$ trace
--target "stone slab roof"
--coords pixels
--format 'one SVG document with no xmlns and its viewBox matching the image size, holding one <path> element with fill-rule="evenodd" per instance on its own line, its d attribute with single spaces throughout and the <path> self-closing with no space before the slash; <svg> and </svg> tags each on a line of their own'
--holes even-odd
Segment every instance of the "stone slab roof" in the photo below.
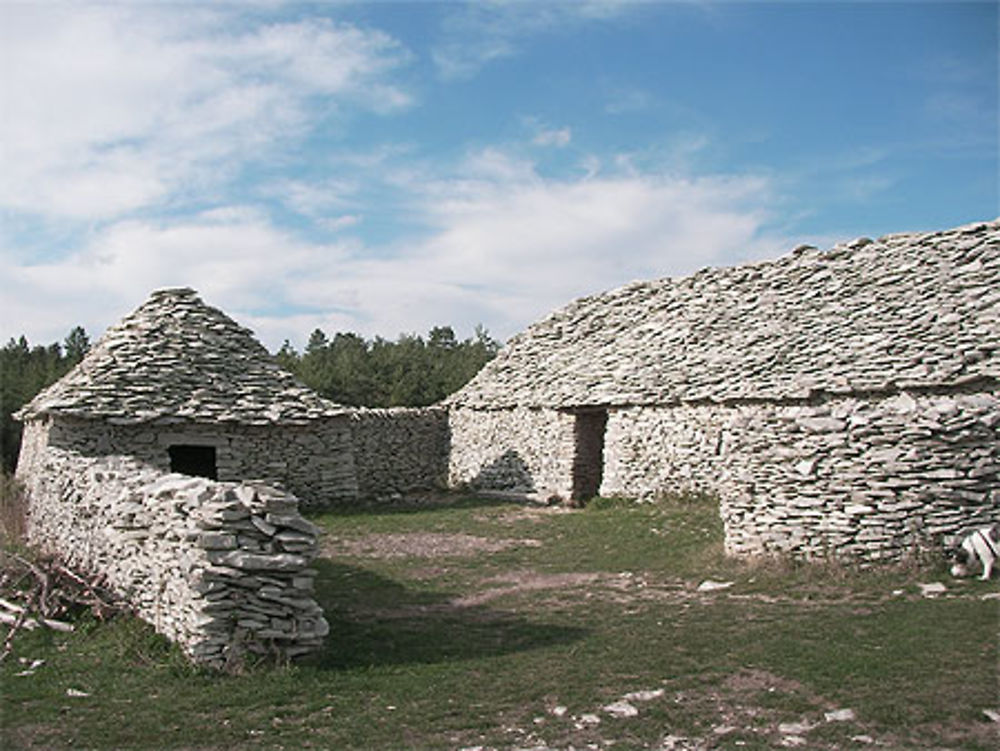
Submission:
<svg viewBox="0 0 1000 751">
<path fill-rule="evenodd" d="M 35 397 L 17 416 L 21 421 L 48 414 L 104 419 L 121 424 L 180 421 L 248 424 L 303 423 L 316 418 L 346 413 L 343 407 L 321 397 L 278 366 L 252 333 L 217 309 L 205 304 L 191 288 L 156 290 L 142 306 L 107 331 L 74 370 Z"/>
<path fill-rule="evenodd" d="M 609 292 L 577 300 L 518 334 L 466 387 L 448 400 L 448 404 L 485 409 L 519 406 L 561 408 L 636 405 L 669 405 L 683 402 L 802 399 L 821 392 L 837 394 L 959 385 L 977 380 L 1000 381 L 1000 219 L 939 232 L 890 235 L 875 241 L 863 238 L 823 251 L 804 246 L 774 261 L 703 270 L 689 277 L 634 283 Z"/>
</svg>

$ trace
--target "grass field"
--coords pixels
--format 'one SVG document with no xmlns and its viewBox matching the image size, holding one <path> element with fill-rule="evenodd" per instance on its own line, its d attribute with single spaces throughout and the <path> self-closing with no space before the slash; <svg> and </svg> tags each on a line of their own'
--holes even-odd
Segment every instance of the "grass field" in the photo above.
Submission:
<svg viewBox="0 0 1000 751">
<path fill-rule="evenodd" d="M 196 670 L 145 625 L 124 617 L 105 625 L 81 623 L 74 634 L 26 633 L 1 668 L 4 749 L 442 749 L 482 748 L 748 749 L 798 746 L 813 749 L 996 748 L 999 727 L 982 710 L 1000 710 L 998 675 L 999 588 L 995 582 L 949 579 L 941 566 L 859 572 L 831 566 L 752 565 L 723 558 L 717 511 L 704 499 L 635 506 L 602 501 L 574 512 L 471 498 L 375 512 L 330 514 L 314 519 L 326 530 L 316 593 L 333 628 L 322 653 L 292 667 L 252 666 L 235 676 Z M 948 592 L 935 598 L 922 597 L 919 583 L 945 582 Z M 705 580 L 732 584 L 699 592 Z"/>
</svg>

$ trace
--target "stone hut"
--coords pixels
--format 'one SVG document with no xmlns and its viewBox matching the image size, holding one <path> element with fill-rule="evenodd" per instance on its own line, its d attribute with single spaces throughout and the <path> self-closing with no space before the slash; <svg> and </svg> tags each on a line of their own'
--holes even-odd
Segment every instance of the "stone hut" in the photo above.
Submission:
<svg viewBox="0 0 1000 751">
<path fill-rule="evenodd" d="M 858 239 L 825 251 L 803 246 L 774 261 L 703 271 L 685 278 L 636 283 L 569 304 L 512 339 L 493 362 L 449 401 L 450 484 L 584 500 L 598 494 L 646 498 L 681 490 L 707 490 L 719 496 L 728 553 L 784 552 L 801 557 L 897 559 L 967 525 L 1000 517 L 1000 220 L 939 232 Z"/>
<path fill-rule="evenodd" d="M 330 628 L 313 596 L 319 529 L 300 515 L 300 502 L 324 503 L 333 498 L 357 498 L 349 413 L 303 386 L 279 368 L 250 332 L 185 288 L 156 291 L 146 303 L 105 334 L 77 367 L 18 412 L 25 427 L 16 475 L 26 486 L 28 540 L 79 570 L 99 575 L 159 632 L 178 643 L 193 661 L 215 667 L 238 666 L 246 652 L 291 658 L 318 649 Z"/>
<path fill-rule="evenodd" d="M 155 291 L 146 303 L 106 332 L 76 368 L 25 406 L 17 416 L 25 423 L 18 475 L 28 475 L 50 445 L 88 456 L 122 455 L 131 457 L 153 468 L 222 481 L 257 481 L 291 491 L 306 506 L 357 498 L 357 489 L 351 442 L 351 417 L 347 410 L 317 395 L 279 367 L 252 334 L 216 308 L 206 305 L 192 289 L 181 288 Z"/>
</svg>

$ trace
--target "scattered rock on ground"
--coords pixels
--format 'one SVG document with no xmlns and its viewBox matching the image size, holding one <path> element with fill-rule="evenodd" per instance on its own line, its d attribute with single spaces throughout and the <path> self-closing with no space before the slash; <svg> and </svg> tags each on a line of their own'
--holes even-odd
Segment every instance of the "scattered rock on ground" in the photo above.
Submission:
<svg viewBox="0 0 1000 751">
<path fill-rule="evenodd" d="M 711 580 L 705 580 L 698 586 L 697 591 L 702 592 L 706 592 L 727 589 L 732 586 L 735 582 L 731 581 L 725 582 L 719 582 Z"/>
<path fill-rule="evenodd" d="M 921 595 L 928 598 L 935 597 L 946 592 L 947 588 L 943 583 L 937 582 L 931 583 L 919 583 L 918 585 L 921 591 Z"/>
</svg>

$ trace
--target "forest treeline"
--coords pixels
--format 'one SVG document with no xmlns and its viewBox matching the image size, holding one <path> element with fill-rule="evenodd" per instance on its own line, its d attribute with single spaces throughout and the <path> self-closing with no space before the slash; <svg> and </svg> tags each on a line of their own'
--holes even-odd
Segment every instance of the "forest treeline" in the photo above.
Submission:
<svg viewBox="0 0 1000 751">
<path fill-rule="evenodd" d="M 418 335 L 402 335 L 394 342 L 377 337 L 370 341 L 352 333 L 337 333 L 331 339 L 319 329 L 313 331 L 304 351 L 299 355 L 287 341 L 275 355 L 279 363 L 312 388 L 333 401 L 350 406 L 382 407 L 401 406 L 425 406 L 435 403 L 462 387 L 497 353 L 500 345 L 481 327 L 477 327 L 474 337 L 458 341 L 451 326 L 434 327 L 425 338 Z"/>
<path fill-rule="evenodd" d="M 15 465 L 20 445 L 21 425 L 13 419 L 12 414 L 44 388 L 60 378 L 82 359 L 90 347 L 89 337 L 81 326 L 73 328 L 62 343 L 30 346 L 25 335 L 14 341 L 12 337 L 0 351 L 0 412 L 2 416 L 0 427 L 0 450 L 3 472 L 12 472 Z"/>
<path fill-rule="evenodd" d="M 495 356 L 500 346 L 483 328 L 477 327 L 474 337 L 458 341 L 451 326 L 434 327 L 426 338 L 410 334 L 402 335 L 394 342 L 377 337 L 367 340 L 354 333 L 337 333 L 331 338 L 318 329 L 313 332 L 304 351 L 299 354 L 287 340 L 274 356 L 279 363 L 305 383 L 331 400 L 344 405 L 375 407 L 429 405 L 458 390 Z M 20 443 L 21 425 L 11 416 L 42 389 L 60 378 L 82 359 L 90 347 L 89 337 L 82 327 L 76 326 L 62 343 L 31 346 L 26 338 L 12 339 L 0 350 L 0 449 L 3 471 L 9 473 L 15 468 Z"/>
</svg>

